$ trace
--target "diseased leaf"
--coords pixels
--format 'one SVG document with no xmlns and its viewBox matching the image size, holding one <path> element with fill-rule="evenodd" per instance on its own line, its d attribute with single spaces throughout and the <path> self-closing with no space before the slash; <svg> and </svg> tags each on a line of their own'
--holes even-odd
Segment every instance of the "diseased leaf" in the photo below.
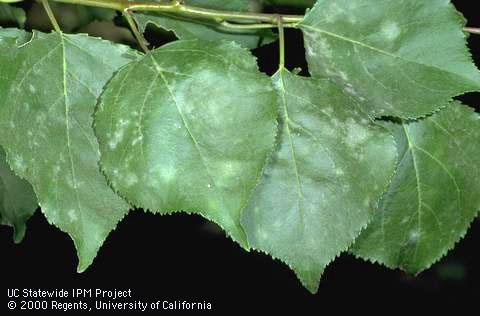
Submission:
<svg viewBox="0 0 480 316">
<path fill-rule="evenodd" d="M 198 20 L 194 21 L 178 16 L 174 16 L 166 14 L 144 13 L 136 13 L 135 18 L 139 26 L 140 31 L 144 32 L 148 24 L 152 24 L 169 31 L 173 31 L 178 38 L 186 40 L 195 39 L 218 42 L 224 40 L 231 40 L 236 42 L 244 47 L 252 49 L 262 45 L 267 44 L 275 39 L 275 35 L 270 30 L 262 29 L 249 29 L 251 30 L 226 28 L 217 23 L 205 20 L 206 21 Z M 238 11 L 250 11 L 249 0 L 226 1 L 222 0 L 190 0 L 187 5 L 197 6 L 208 9 L 212 9 Z"/>
<path fill-rule="evenodd" d="M 344 87 L 346 91 L 361 100 L 362 106 L 374 116 L 396 116 L 404 118 L 417 118 L 433 112 L 453 97 L 471 91 L 478 91 L 480 87 L 480 73 L 472 61 L 465 42 L 465 35 L 462 31 L 464 20 L 448 0 L 355 0 L 340 0 L 336 1 L 318 0 L 315 6 L 306 16 L 299 26 L 304 32 L 310 74 L 315 77 L 330 78 Z"/>
<path fill-rule="evenodd" d="M 15 175 L 6 162 L 5 152 L 0 147 L 0 224 L 10 226 L 14 228 L 14 239 L 15 243 L 19 243 L 23 240 L 25 233 L 27 220 L 32 216 L 37 207 L 37 202 L 36 197 L 29 183 L 21 179 Z"/>
<path fill-rule="evenodd" d="M 126 46 L 113 44 L 83 35 L 46 34 L 34 33 L 34 39 L 19 47 L 2 47 L 1 55 L 2 75 L 7 77 L 8 89 L 0 89 L 0 141 L 7 153 L 7 160 L 17 174 L 32 184 L 43 212 L 49 221 L 71 236 L 79 254 L 79 271 L 85 270 L 92 262 L 104 240 L 129 209 L 129 205 L 110 189 L 98 166 L 99 150 L 92 126 L 92 116 L 97 99 L 106 83 L 117 69 L 138 57 Z"/>
<path fill-rule="evenodd" d="M 6 102 L 6 95 L 4 92 L 9 89 L 10 83 L 13 78 L 9 77 L 8 69 L 12 63 L 15 63 L 15 59 L 16 55 L 13 50 L 17 47 L 27 42 L 32 35 L 20 29 L 12 28 L 5 28 L 7 29 L 0 28 L 0 106 Z"/>
<path fill-rule="evenodd" d="M 465 234 L 468 228 L 480 209 L 480 165 L 479 161 L 480 151 L 480 116 L 471 109 L 463 105 L 455 103 L 436 114 L 416 122 L 398 124 L 392 123 L 384 123 L 395 136 L 400 159 L 394 179 L 383 198 L 372 222 L 359 238 L 352 249 L 353 253 L 365 259 L 382 263 L 391 268 L 400 268 L 411 273 L 418 273 L 429 267 L 447 253 Z"/>
<path fill-rule="evenodd" d="M 22 28 L 24 27 L 26 21 L 26 17 L 25 12 L 22 8 L 18 8 L 5 3 L 0 3 L 0 23 L 3 25 L 10 24 L 17 25 Z"/>
<path fill-rule="evenodd" d="M 333 83 L 296 76 L 282 69 L 275 75 L 274 79 L 280 99 L 279 106 L 281 117 L 277 148 L 267 167 L 261 182 L 244 212 L 242 222 L 250 245 L 284 261 L 291 267 L 308 290 L 315 292 L 324 269 L 334 258 L 349 247 L 371 219 L 374 210 L 395 169 L 396 154 L 393 139 L 386 130 L 372 123 L 354 100 Z"/>
<path fill-rule="evenodd" d="M 176 41 L 155 51 L 120 71 L 107 86 L 96 114 L 95 128 L 100 144 L 102 168 L 115 189 L 134 205 L 162 214 L 183 211 L 200 214 L 220 225 L 236 241 L 248 249 L 245 236 L 240 224 L 240 214 L 260 176 L 268 155 L 273 147 L 276 129 L 276 95 L 268 77 L 258 72 L 255 60 L 248 52 L 234 43 L 208 43 L 200 41 Z"/>
</svg>

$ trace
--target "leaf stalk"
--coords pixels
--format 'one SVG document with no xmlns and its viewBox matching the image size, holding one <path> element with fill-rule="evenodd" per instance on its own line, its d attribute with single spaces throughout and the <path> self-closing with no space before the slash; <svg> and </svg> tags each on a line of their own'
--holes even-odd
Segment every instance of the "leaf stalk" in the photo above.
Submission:
<svg viewBox="0 0 480 316">
<path fill-rule="evenodd" d="M 136 22 L 134 20 L 131 15 L 130 11 L 126 8 L 122 13 L 126 20 L 132 32 L 138 43 L 138 44 L 145 53 L 149 53 L 150 51 L 148 47 L 147 41 L 145 39 L 138 29 Z"/>
<path fill-rule="evenodd" d="M 62 32 L 60 27 L 50 6 L 48 0 L 41 0 L 41 2 L 50 21 L 55 30 L 55 31 L 60 33 Z"/>
<path fill-rule="evenodd" d="M 480 28 L 466 27 L 465 26 L 464 31 L 472 34 L 476 34 L 480 35 Z"/>
<path fill-rule="evenodd" d="M 279 38 L 279 69 L 284 69 L 285 65 L 285 38 L 283 20 L 282 16 L 278 15 L 277 18 L 277 22 Z"/>
</svg>

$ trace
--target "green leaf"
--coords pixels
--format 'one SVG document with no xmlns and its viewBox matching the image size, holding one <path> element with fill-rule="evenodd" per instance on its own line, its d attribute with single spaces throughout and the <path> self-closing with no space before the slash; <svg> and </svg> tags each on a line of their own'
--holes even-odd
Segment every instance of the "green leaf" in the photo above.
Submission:
<svg viewBox="0 0 480 316">
<path fill-rule="evenodd" d="M 262 182 L 257 188 L 243 216 L 242 223 L 251 246 L 266 252 L 288 264 L 308 290 L 315 292 L 324 269 L 337 255 L 348 249 L 373 216 L 373 212 L 394 171 L 396 155 L 393 139 L 386 130 L 372 123 L 354 100 L 333 83 L 296 76 L 282 69 L 274 78 L 280 99 L 279 106 L 281 117 L 277 149 L 265 171 Z"/>
<path fill-rule="evenodd" d="M 480 73 L 472 61 L 465 42 L 466 35 L 462 32 L 464 20 L 449 1 L 443 0 L 356 0 L 318 0 L 315 6 L 306 16 L 299 26 L 304 32 L 309 68 L 312 76 L 332 79 L 344 87 L 345 91 L 361 100 L 362 106 L 374 116 L 396 116 L 404 118 L 416 118 L 433 112 L 452 97 L 471 91 L 478 91 L 480 87 Z"/>
<path fill-rule="evenodd" d="M 19 26 L 23 28 L 25 24 L 26 20 L 26 18 L 25 11 L 21 8 L 14 7 L 10 5 L 2 3 L 0 3 L 0 24 L 14 24 Z"/>
<path fill-rule="evenodd" d="M 105 84 L 121 66 L 137 58 L 136 54 L 125 46 L 113 44 L 83 35 L 66 35 L 58 33 L 44 34 L 35 32 L 31 41 L 19 47 L 2 47 L 0 56 L 11 55 L 5 60 L 0 60 L 3 75 L 9 84 L 8 90 L 0 89 L 0 141 L 7 153 L 7 160 L 17 174 L 32 184 L 43 212 L 49 221 L 71 236 L 79 255 L 79 271 L 85 270 L 92 262 L 98 250 L 109 233 L 124 216 L 130 207 L 111 190 L 98 168 L 99 150 L 92 126 L 92 116 L 97 100 Z"/>
<path fill-rule="evenodd" d="M 15 45 L 20 46 L 20 45 L 25 43 L 26 42 L 31 38 L 31 34 L 26 32 L 23 30 L 16 28 L 4 28 L 0 27 L 0 45 Z M 4 49 L 0 50 L 0 52 L 4 59 L 7 55 L 8 56 L 12 54 L 8 54 L 8 49 Z M 1 67 L 3 65 L 1 64 L 0 64 Z"/>
<path fill-rule="evenodd" d="M 14 239 L 15 243 L 19 243 L 23 240 L 25 233 L 27 220 L 33 215 L 37 207 L 37 202 L 36 197 L 29 183 L 21 179 L 15 175 L 6 162 L 5 152 L 0 147 L 0 224 L 14 227 Z"/>
<path fill-rule="evenodd" d="M 416 122 L 396 124 L 392 123 L 384 123 L 396 138 L 400 160 L 396 174 L 376 213 L 373 221 L 356 242 L 352 250 L 356 255 L 369 260 L 382 263 L 391 268 L 400 268 L 408 272 L 416 274 L 429 267 L 447 253 L 465 234 L 470 224 L 480 209 L 479 181 L 480 177 L 480 116 L 471 109 L 457 102 L 436 114 Z"/>
<path fill-rule="evenodd" d="M 275 40 L 275 36 L 270 30 L 262 29 L 252 29 L 248 30 L 242 29 L 233 29 L 224 27 L 219 24 L 201 20 L 192 21 L 180 16 L 172 16 L 167 14 L 143 13 L 136 13 L 134 16 L 138 24 L 140 31 L 144 33 L 148 24 L 152 24 L 169 31 L 173 31 L 178 38 L 186 40 L 195 39 L 218 42 L 218 41 L 227 40 L 235 41 L 244 47 L 252 49 L 262 45 L 267 44 Z M 228 10 L 237 11 L 249 11 L 249 0 L 228 1 L 220 0 L 193 0 L 188 2 L 188 5 L 197 6 L 208 9 Z"/>
<path fill-rule="evenodd" d="M 268 77 L 258 72 L 255 59 L 248 52 L 232 42 L 211 43 L 196 41 L 177 41 L 156 50 L 139 61 L 130 65 L 118 73 L 107 86 L 96 114 L 95 127 L 101 150 L 101 166 L 114 188 L 132 204 L 162 214 L 183 211 L 200 214 L 220 225 L 236 241 L 248 249 L 245 236 L 240 224 L 240 214 L 260 177 L 267 158 L 273 147 L 276 129 L 276 95 Z"/>
</svg>

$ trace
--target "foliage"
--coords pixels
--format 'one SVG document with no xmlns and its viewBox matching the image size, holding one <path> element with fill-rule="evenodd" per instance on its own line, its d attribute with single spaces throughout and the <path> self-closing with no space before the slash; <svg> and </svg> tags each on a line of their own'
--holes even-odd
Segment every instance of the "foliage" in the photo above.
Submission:
<svg viewBox="0 0 480 316">
<path fill-rule="evenodd" d="M 262 5 L 310 6 L 314 1 L 273 1 L 235 1 L 195 0 L 182 2 L 107 0 L 102 3 L 101 19 L 112 19 L 119 9 L 144 49 L 143 35 L 149 23 L 174 32 L 178 40 L 143 53 L 123 45 L 82 34 L 64 34 L 59 28 L 46 1 L 42 1 L 56 30 L 48 34 L 9 28 L 0 28 L 0 144 L 6 152 L 0 154 L 0 223 L 15 227 L 17 242 L 23 237 L 25 224 L 38 204 L 49 222 L 70 235 L 79 255 L 78 271 L 88 269 L 106 238 L 132 207 L 142 208 L 160 214 L 183 212 L 199 214 L 221 226 L 227 235 L 247 250 L 255 249 L 287 263 L 309 291 L 316 292 L 324 268 L 343 252 L 415 274 L 430 267 L 461 239 L 480 210 L 479 183 L 480 115 L 452 98 L 467 92 L 480 90 L 480 73 L 473 63 L 466 44 L 465 22 L 448 0 L 381 0 L 335 1 L 320 0 L 303 16 L 260 13 Z M 284 31 L 288 27 L 303 31 L 310 77 L 302 77 L 284 68 Z M 279 38 L 280 66 L 271 78 L 260 72 L 250 50 Z M 22 9 L 1 3 L 1 23 L 23 25 L 25 20 Z M 66 1 L 92 5 L 97 1 Z"/>
</svg>

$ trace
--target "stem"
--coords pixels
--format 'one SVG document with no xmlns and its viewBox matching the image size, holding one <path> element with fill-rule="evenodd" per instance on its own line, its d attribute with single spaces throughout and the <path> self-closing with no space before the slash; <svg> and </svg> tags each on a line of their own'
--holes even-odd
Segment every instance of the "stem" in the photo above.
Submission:
<svg viewBox="0 0 480 316">
<path fill-rule="evenodd" d="M 120 0 L 52 0 L 59 2 L 108 8 L 121 11 L 127 10 L 132 11 L 147 11 L 168 13 L 172 13 L 180 15 L 185 15 L 191 17 L 212 20 L 220 23 L 226 20 L 235 21 L 248 21 L 267 22 L 272 24 L 276 24 L 278 14 L 272 14 L 248 12 L 244 12 L 224 11 L 208 9 L 186 5 L 177 0 L 172 1 L 168 3 L 158 3 L 140 0 L 136 1 Z M 285 23 L 299 23 L 304 17 L 300 15 L 282 15 L 282 18 Z"/>
<path fill-rule="evenodd" d="M 273 27 L 277 26 L 277 21 L 279 15 L 281 17 L 285 27 L 296 27 L 296 24 L 302 21 L 305 16 L 299 15 L 284 15 L 249 12 L 244 12 L 224 11 L 208 9 L 182 4 L 181 0 L 173 0 L 169 2 L 161 3 L 142 0 L 131 1 L 129 0 L 51 0 L 58 2 L 82 5 L 99 7 L 112 9 L 124 12 L 125 10 L 134 11 L 148 11 L 187 16 L 193 18 L 197 18 L 211 20 L 215 22 L 224 24 L 227 22 L 224 26 L 229 27 L 235 23 L 228 23 L 242 21 L 251 25 L 251 28 L 266 28 L 269 23 Z M 463 31 L 473 34 L 480 34 L 480 28 L 469 27 L 465 27 Z"/>
<path fill-rule="evenodd" d="M 126 8 L 123 12 L 123 15 L 127 21 L 133 34 L 137 41 L 139 45 L 146 54 L 150 51 L 147 45 L 147 42 L 139 31 L 136 24 L 131 15 L 130 11 Z"/>
<path fill-rule="evenodd" d="M 57 32 L 61 33 L 61 29 L 58 23 L 50 6 L 48 0 L 41 0 L 43 6 L 47 14 L 50 21 L 56 32 Z"/>
<path fill-rule="evenodd" d="M 279 37 L 279 51 L 280 55 L 279 62 L 279 69 L 283 69 L 285 66 L 285 38 L 283 20 L 282 16 L 277 16 L 277 22 Z"/>
<path fill-rule="evenodd" d="M 465 31 L 472 34 L 479 34 L 480 36 L 480 28 L 466 27 L 465 26 L 464 31 Z"/>
</svg>

